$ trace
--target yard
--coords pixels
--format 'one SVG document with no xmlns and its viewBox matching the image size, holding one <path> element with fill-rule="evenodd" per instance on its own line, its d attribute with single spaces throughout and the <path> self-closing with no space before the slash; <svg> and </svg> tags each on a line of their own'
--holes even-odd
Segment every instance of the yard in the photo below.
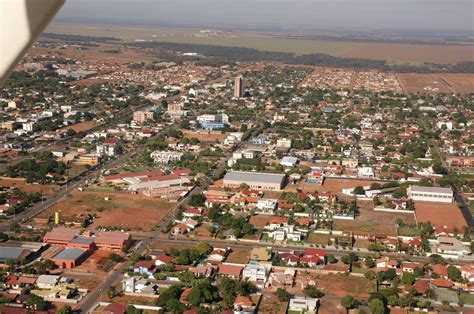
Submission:
<svg viewBox="0 0 474 314">
<path fill-rule="evenodd" d="M 308 238 L 306 242 L 310 244 L 327 245 L 329 244 L 330 239 L 330 235 L 328 234 L 308 233 Z"/>
<path fill-rule="evenodd" d="M 232 248 L 232 250 L 225 261 L 226 263 L 241 264 L 246 264 L 250 258 L 250 254 L 251 250 L 250 249 L 236 248 Z"/>
</svg>

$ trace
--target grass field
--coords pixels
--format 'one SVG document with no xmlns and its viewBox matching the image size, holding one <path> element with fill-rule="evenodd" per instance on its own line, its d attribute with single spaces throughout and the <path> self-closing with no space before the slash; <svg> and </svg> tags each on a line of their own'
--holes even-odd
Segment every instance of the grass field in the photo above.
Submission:
<svg viewBox="0 0 474 314">
<path fill-rule="evenodd" d="M 344 41 L 330 41 L 278 38 L 276 34 L 266 34 L 251 32 L 231 31 L 226 34 L 230 36 L 212 37 L 197 37 L 192 34 L 199 33 L 199 29 L 154 27 L 132 27 L 90 24 L 53 23 L 47 28 L 46 32 L 77 35 L 104 36 L 116 37 L 126 41 L 143 40 L 150 40 L 160 42 L 188 43 L 251 48 L 268 51 L 292 52 L 298 54 L 323 53 L 336 56 L 385 60 L 392 62 L 407 62 L 413 64 L 425 62 L 440 63 L 451 63 L 461 61 L 474 61 L 474 55 L 472 51 L 472 46 L 446 45 L 422 45 L 371 43 Z"/>
<path fill-rule="evenodd" d="M 308 238 L 306 242 L 310 244 L 327 245 L 328 245 L 330 239 L 330 235 L 326 234 L 309 233 L 308 236 Z"/>
</svg>

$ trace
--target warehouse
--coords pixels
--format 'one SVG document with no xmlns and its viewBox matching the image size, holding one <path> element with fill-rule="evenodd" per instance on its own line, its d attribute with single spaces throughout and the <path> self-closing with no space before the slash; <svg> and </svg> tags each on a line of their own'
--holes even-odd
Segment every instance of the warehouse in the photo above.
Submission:
<svg viewBox="0 0 474 314">
<path fill-rule="evenodd" d="M 410 186 L 407 190 L 408 197 L 415 201 L 437 202 L 446 203 L 453 203 L 453 191 L 449 188 L 434 187 L 414 186 Z"/>
<path fill-rule="evenodd" d="M 263 173 L 255 172 L 231 171 L 227 172 L 224 178 L 224 187 L 237 188 L 242 184 L 246 184 L 252 189 L 274 191 L 280 191 L 284 186 L 286 176 L 283 174 Z"/>
<path fill-rule="evenodd" d="M 66 248 L 60 252 L 52 257 L 51 260 L 59 267 L 66 269 L 70 269 L 75 267 L 85 260 L 88 254 L 88 251 L 84 249 L 74 248 Z"/>
</svg>

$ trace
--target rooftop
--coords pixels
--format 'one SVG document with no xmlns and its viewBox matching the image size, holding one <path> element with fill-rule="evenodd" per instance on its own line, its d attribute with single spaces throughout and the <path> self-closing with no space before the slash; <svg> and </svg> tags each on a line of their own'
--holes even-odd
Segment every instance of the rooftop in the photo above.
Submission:
<svg viewBox="0 0 474 314">
<path fill-rule="evenodd" d="M 266 173 L 254 172 L 234 171 L 230 171 L 225 174 L 224 180 L 242 181 L 253 182 L 257 182 L 277 184 L 281 184 L 285 177 L 285 175 L 283 174 Z"/>
<path fill-rule="evenodd" d="M 67 248 L 58 253 L 59 254 L 54 255 L 52 259 L 75 260 L 74 261 L 78 259 L 84 254 L 86 253 L 86 250 L 84 249 L 72 248 Z"/>
</svg>

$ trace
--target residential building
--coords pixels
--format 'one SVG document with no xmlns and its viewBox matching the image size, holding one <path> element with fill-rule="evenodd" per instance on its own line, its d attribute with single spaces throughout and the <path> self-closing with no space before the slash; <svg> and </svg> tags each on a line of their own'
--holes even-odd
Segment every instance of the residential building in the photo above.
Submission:
<svg viewBox="0 0 474 314">
<path fill-rule="evenodd" d="M 241 76 L 236 77 L 234 81 L 234 97 L 237 98 L 242 98 L 243 96 L 243 76 L 239 75 Z"/>
<path fill-rule="evenodd" d="M 152 111 L 137 111 L 133 113 L 133 121 L 138 124 L 142 124 L 148 120 L 153 120 L 155 117 L 155 113 Z"/>
<path fill-rule="evenodd" d="M 180 161 L 183 157 L 184 154 L 180 152 L 168 151 L 153 151 L 150 155 L 154 162 L 160 164 L 168 164 L 169 162 L 176 161 Z"/>
<path fill-rule="evenodd" d="M 288 313 L 309 314 L 316 314 L 319 302 L 319 299 L 313 298 L 307 298 L 298 296 L 294 296 L 294 297 L 290 299 L 288 307 Z"/>
<path fill-rule="evenodd" d="M 258 286 L 264 287 L 271 270 L 271 266 L 262 265 L 258 264 L 252 264 L 250 265 L 246 265 L 243 270 L 242 276 L 244 280 L 247 280 L 254 283 Z"/>
</svg>

